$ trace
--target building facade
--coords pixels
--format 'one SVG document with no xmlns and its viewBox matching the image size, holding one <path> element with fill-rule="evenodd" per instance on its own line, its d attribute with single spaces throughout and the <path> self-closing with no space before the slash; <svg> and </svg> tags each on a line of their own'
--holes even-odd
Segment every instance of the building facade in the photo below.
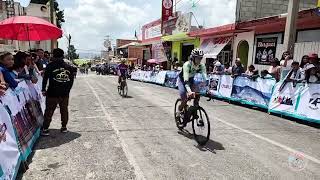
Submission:
<svg viewBox="0 0 320 180">
<path fill-rule="evenodd" d="M 287 13 L 289 0 L 237 0 L 236 17 L 236 22 L 240 22 L 250 20 L 262 18 L 270 16 L 278 15 L 282 14 Z M 316 8 L 317 0 L 300 0 L 299 10 L 303 10 L 312 8 Z"/>
</svg>

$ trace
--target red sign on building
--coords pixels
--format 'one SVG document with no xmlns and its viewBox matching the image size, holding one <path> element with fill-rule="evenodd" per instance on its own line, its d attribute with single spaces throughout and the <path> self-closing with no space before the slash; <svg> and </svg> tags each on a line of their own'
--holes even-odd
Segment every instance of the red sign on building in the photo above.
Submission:
<svg viewBox="0 0 320 180">
<path fill-rule="evenodd" d="M 170 19 L 168 18 L 171 17 L 173 14 L 173 0 L 162 0 L 162 22 L 164 22 Z"/>
</svg>

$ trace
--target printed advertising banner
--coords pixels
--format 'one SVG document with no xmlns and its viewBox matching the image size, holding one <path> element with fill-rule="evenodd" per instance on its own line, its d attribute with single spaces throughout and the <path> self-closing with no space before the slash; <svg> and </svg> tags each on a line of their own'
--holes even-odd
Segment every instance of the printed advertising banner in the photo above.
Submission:
<svg viewBox="0 0 320 180">
<path fill-rule="evenodd" d="M 255 64 L 268 65 L 272 64 L 269 62 L 274 59 L 276 56 L 277 43 L 278 37 L 272 37 L 268 38 L 257 38 L 255 61 Z"/>
<path fill-rule="evenodd" d="M 258 106 L 262 106 L 266 108 L 268 108 L 269 103 L 272 95 L 272 91 L 274 86 L 277 82 L 273 79 L 266 79 L 258 78 L 254 80 L 247 77 L 239 76 L 234 81 L 233 89 L 232 94 L 232 98 L 235 98 L 245 102 L 244 103 L 252 104 Z"/>
<path fill-rule="evenodd" d="M 276 84 L 274 90 L 271 100 L 270 99 L 269 109 L 271 112 L 274 111 L 287 113 L 292 114 L 295 112 L 295 108 L 297 104 L 297 99 L 298 99 L 301 86 L 297 85 L 295 88 L 293 85 L 293 83 L 285 83 L 287 84 L 283 86 L 283 82 L 280 82 Z"/>
<path fill-rule="evenodd" d="M 14 129 L 12 125 L 11 118 L 8 112 L 4 106 L 0 103 L 0 179 L 10 180 L 15 178 L 17 172 L 20 164 L 21 159 L 20 158 L 20 154 L 18 146 Z"/>
<path fill-rule="evenodd" d="M 177 86 L 177 79 L 180 72 L 181 71 L 168 71 L 166 74 L 165 86 L 173 88 L 176 88 Z"/>
<path fill-rule="evenodd" d="M 227 98 L 231 98 L 233 83 L 234 79 L 229 75 L 223 75 L 225 76 L 221 76 L 221 78 L 219 92 L 221 95 L 222 96 Z"/>
<path fill-rule="evenodd" d="M 210 80 L 209 88 L 209 92 L 212 96 L 216 96 L 219 97 L 222 95 L 219 92 L 221 81 L 221 75 L 211 75 L 209 76 Z"/>
<path fill-rule="evenodd" d="M 305 86 L 301 92 L 300 96 L 300 100 L 297 109 L 297 115 L 299 116 L 316 120 L 320 123 L 320 84 L 310 84 L 307 86 Z"/>
<path fill-rule="evenodd" d="M 155 83 L 163 85 L 165 82 L 167 71 L 160 71 L 157 75 Z"/>
</svg>

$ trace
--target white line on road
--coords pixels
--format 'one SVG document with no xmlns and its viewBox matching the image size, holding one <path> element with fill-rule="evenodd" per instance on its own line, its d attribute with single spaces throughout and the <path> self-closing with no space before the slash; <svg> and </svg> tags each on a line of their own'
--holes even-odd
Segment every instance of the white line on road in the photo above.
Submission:
<svg viewBox="0 0 320 180">
<path fill-rule="evenodd" d="M 263 136 L 257 134 L 253 132 L 242 128 L 237 126 L 237 125 L 227 122 L 219 118 L 215 117 L 214 118 L 218 121 L 230 127 L 232 127 L 250 135 L 251 135 L 259 139 L 269 143 L 273 145 L 281 148 L 292 153 L 303 153 L 304 157 L 309 160 L 317 164 L 320 164 L 320 160 L 316 158 L 306 154 L 302 152 L 289 147 L 278 142 L 272 140 Z M 172 102 L 170 102 L 166 99 L 161 98 L 165 101 L 170 104 Z M 169 110 L 165 109 L 163 110 L 166 110 L 171 113 Z M 149 97 L 145 95 L 144 97 Z"/>
<path fill-rule="evenodd" d="M 110 123 L 111 123 L 112 127 L 115 131 L 121 143 L 122 147 L 123 150 L 126 155 L 127 158 L 130 164 L 134 167 L 135 171 L 136 178 L 139 180 L 145 180 L 145 178 L 140 168 L 136 162 L 135 161 L 134 157 L 130 152 L 128 147 L 125 143 L 120 137 L 120 133 L 118 129 L 116 127 L 111 119 L 111 118 L 106 109 L 104 106 L 102 101 L 98 95 L 98 94 L 92 86 L 88 81 L 89 80 L 85 79 L 86 82 L 94 95 L 98 101 L 101 108 L 105 116 Z"/>
<path fill-rule="evenodd" d="M 241 128 L 231 123 L 225 121 L 219 118 L 215 117 L 215 119 L 223 123 L 228 126 L 232 127 L 250 135 L 251 135 L 257 138 L 267 142 L 271 144 L 279 147 L 292 153 L 303 153 L 287 146 L 272 140 L 262 136 L 254 133 L 254 132 Z M 304 157 L 309 160 L 315 163 L 320 164 L 320 160 L 304 153 L 303 152 Z"/>
</svg>

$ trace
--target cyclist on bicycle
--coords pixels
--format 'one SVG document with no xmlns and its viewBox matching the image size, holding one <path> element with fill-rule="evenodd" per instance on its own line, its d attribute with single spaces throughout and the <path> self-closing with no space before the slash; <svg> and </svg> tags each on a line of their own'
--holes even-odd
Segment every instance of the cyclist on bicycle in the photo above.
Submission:
<svg viewBox="0 0 320 180">
<path fill-rule="evenodd" d="M 118 70 L 118 77 L 119 75 L 118 81 L 119 86 L 123 77 L 125 80 L 127 76 L 128 67 L 125 63 L 125 59 L 123 59 L 121 60 L 121 64 L 119 64 L 117 68 Z"/>
<path fill-rule="evenodd" d="M 182 112 L 184 108 L 186 111 L 188 98 L 195 98 L 194 103 L 194 105 L 198 105 L 200 98 L 200 96 L 196 96 L 194 84 L 194 78 L 195 74 L 200 73 L 202 74 L 203 78 L 203 79 L 207 81 L 206 67 L 205 64 L 201 63 L 201 61 L 203 58 L 204 54 L 202 50 L 200 49 L 193 49 L 190 56 L 190 61 L 185 62 L 181 71 L 178 78 L 178 85 L 179 93 L 181 97 L 181 104 L 178 109 L 179 109 L 179 113 L 177 113 L 178 119 L 181 115 L 181 111 Z"/>
</svg>

